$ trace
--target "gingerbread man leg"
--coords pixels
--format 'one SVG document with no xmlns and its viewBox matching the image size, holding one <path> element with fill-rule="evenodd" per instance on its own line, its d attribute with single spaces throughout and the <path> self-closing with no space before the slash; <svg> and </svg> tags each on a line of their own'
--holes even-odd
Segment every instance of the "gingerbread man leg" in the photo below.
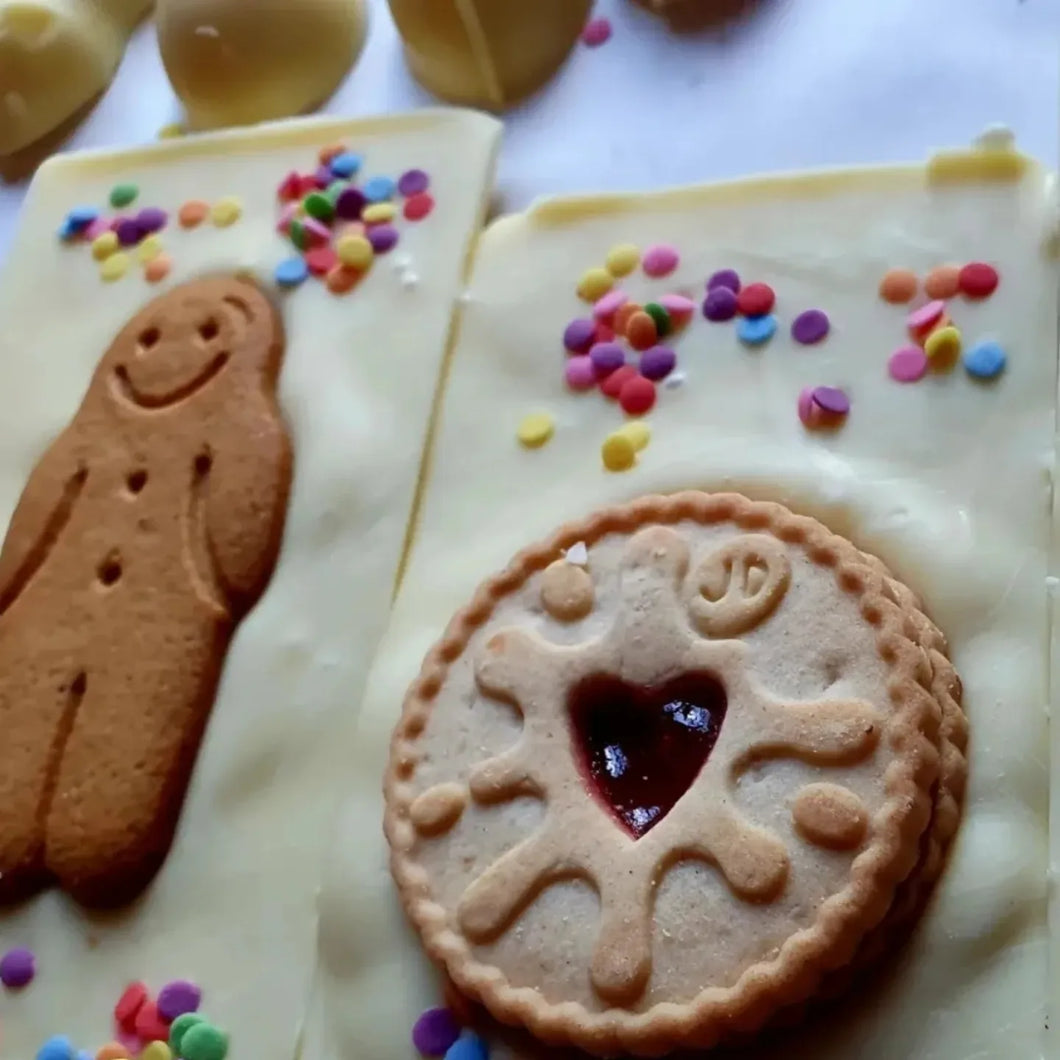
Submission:
<svg viewBox="0 0 1060 1060">
<path fill-rule="evenodd" d="M 31 644 L 7 618 L 0 620 L 0 816 L 0 902 L 20 899 L 38 888 L 45 879 L 44 848 L 45 817 L 54 798 L 59 759 L 85 690 L 84 674 L 71 664 L 69 652 L 57 646 L 44 648 Z"/>
<path fill-rule="evenodd" d="M 146 620 L 112 631 L 109 645 L 99 644 L 87 674 L 85 695 L 64 750 L 45 827 L 45 864 L 62 888 L 87 905 L 119 905 L 142 889 L 161 864 L 171 843 L 199 745 L 212 706 L 231 627 L 195 599 L 170 601 L 166 621 Z"/>
</svg>

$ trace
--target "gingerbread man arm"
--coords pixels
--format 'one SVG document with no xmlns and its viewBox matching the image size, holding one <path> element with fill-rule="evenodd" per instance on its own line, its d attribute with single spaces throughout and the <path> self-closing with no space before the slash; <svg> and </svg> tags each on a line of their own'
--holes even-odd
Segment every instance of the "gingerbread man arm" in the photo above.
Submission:
<svg viewBox="0 0 1060 1060">
<path fill-rule="evenodd" d="M 89 477 L 89 466 L 78 446 L 65 432 L 48 449 L 32 471 L 9 523 L 0 553 L 0 615 L 7 611 L 45 561 L 70 520 Z"/>
<path fill-rule="evenodd" d="M 258 416 L 247 416 L 242 429 L 226 431 L 225 444 L 210 447 L 196 462 L 196 474 L 205 479 L 206 535 L 215 571 L 228 600 L 237 616 L 248 611 L 267 584 L 277 557 L 282 537 L 292 469 L 291 446 L 285 427 L 275 406 L 269 401 L 267 408 L 257 407 Z"/>
</svg>

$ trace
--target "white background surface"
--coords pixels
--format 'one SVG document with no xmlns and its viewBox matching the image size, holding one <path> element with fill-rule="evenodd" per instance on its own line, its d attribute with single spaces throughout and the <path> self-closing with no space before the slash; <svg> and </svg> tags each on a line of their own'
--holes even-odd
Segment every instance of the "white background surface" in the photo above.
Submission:
<svg viewBox="0 0 1060 1060">
<path fill-rule="evenodd" d="M 1060 0 L 760 0 L 750 14 L 723 30 L 676 37 L 662 22 L 624 0 L 599 0 L 596 13 L 610 16 L 616 29 L 610 42 L 595 50 L 579 45 L 559 75 L 538 94 L 508 114 L 499 177 L 502 205 L 512 210 L 545 193 L 653 187 L 791 168 L 920 159 L 935 147 L 965 144 L 990 123 L 1003 122 L 1015 130 L 1020 147 L 1053 165 L 1057 162 L 1060 79 Z M 181 117 L 159 59 L 153 26 L 147 23 L 135 34 L 114 83 L 64 149 L 128 145 L 151 141 L 162 126 Z M 405 71 L 398 38 L 384 0 L 369 0 L 371 23 L 367 45 L 356 67 L 325 110 L 350 116 L 409 109 L 433 102 Z M 6 255 L 26 186 L 0 184 L 0 260 Z"/>
</svg>

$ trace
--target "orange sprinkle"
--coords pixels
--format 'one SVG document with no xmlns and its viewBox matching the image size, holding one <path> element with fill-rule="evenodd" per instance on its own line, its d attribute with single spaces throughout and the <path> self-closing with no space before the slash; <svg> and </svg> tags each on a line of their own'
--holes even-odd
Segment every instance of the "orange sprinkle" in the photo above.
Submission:
<svg viewBox="0 0 1060 1060">
<path fill-rule="evenodd" d="M 895 304 L 900 304 L 910 302 L 917 292 L 918 282 L 916 274 L 908 269 L 895 268 L 888 271 L 883 277 L 880 283 L 879 290 L 880 297 L 886 301 Z"/>
<path fill-rule="evenodd" d="M 363 273 L 360 271 L 340 264 L 334 267 L 327 273 L 325 284 L 333 294 L 344 294 L 348 292 L 357 284 Z"/>
<path fill-rule="evenodd" d="M 643 307 L 633 302 L 626 302 L 615 312 L 612 323 L 613 329 L 616 335 L 625 335 L 629 322 L 633 315 L 641 311 Z"/>
<path fill-rule="evenodd" d="M 346 151 L 345 145 L 340 143 L 334 143 L 320 149 L 318 156 L 320 163 L 326 165 L 334 158 L 338 155 Z"/>
<path fill-rule="evenodd" d="M 157 283 L 165 279 L 171 270 L 172 266 L 172 262 L 169 255 L 161 253 L 145 265 L 144 271 L 145 279 L 150 283 Z"/>
<path fill-rule="evenodd" d="M 95 1054 L 95 1060 L 129 1060 L 129 1050 L 119 1042 L 113 1041 L 100 1047 Z"/>
<path fill-rule="evenodd" d="M 182 205 L 178 213 L 178 220 L 183 228 L 194 228 L 203 222 L 209 213 L 209 204 L 201 200 L 190 200 Z"/>
<path fill-rule="evenodd" d="M 636 312 L 629 318 L 626 330 L 626 337 L 631 346 L 636 350 L 640 351 L 647 350 L 655 344 L 658 338 L 657 326 L 653 318 L 646 312 L 641 310 Z"/>
<path fill-rule="evenodd" d="M 958 265 L 947 264 L 935 268 L 930 271 L 925 279 L 924 284 L 925 293 L 932 299 L 948 299 L 956 296 L 959 290 L 959 277 L 960 269 Z"/>
</svg>

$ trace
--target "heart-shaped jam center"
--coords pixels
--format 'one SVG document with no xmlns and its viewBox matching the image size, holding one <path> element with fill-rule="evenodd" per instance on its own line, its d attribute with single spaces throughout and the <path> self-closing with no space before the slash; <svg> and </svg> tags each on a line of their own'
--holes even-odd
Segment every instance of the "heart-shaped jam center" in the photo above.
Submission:
<svg viewBox="0 0 1060 1060">
<path fill-rule="evenodd" d="M 715 675 L 707 672 L 688 672 L 656 687 L 635 686 L 610 675 L 594 675 L 577 684 L 569 694 L 568 705 L 581 766 L 590 787 L 633 838 L 639 838 L 665 817 L 695 780 L 718 738 L 727 703 L 725 688 Z"/>
</svg>

